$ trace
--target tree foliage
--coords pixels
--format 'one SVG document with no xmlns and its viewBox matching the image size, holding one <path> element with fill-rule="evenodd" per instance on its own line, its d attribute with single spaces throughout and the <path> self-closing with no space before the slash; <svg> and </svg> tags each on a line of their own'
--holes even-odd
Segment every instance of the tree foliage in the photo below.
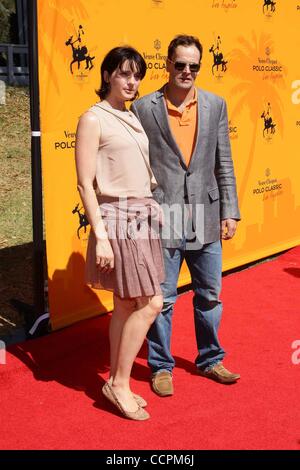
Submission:
<svg viewBox="0 0 300 470">
<path fill-rule="evenodd" d="M 15 0 L 0 0 L 0 43 L 7 43 L 14 42 L 14 38 L 15 34 L 14 35 L 13 27 L 15 20 Z"/>
</svg>

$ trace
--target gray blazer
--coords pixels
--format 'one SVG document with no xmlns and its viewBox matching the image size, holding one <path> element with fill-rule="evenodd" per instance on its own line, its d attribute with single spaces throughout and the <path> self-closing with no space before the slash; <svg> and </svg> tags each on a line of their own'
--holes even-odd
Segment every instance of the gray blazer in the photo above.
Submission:
<svg viewBox="0 0 300 470">
<path fill-rule="evenodd" d="M 237 199 L 236 184 L 229 140 L 227 110 L 225 100 L 211 93 L 198 89 L 198 114 L 197 139 L 189 166 L 187 167 L 183 156 L 171 132 L 162 87 L 160 90 L 145 96 L 133 103 L 131 108 L 141 122 L 149 138 L 150 158 L 151 167 L 158 183 L 158 187 L 153 192 L 154 199 L 163 207 L 166 216 L 166 222 L 162 239 L 162 246 L 175 248 L 180 246 L 183 235 L 191 241 L 195 241 L 195 233 L 200 247 L 204 243 L 210 243 L 220 239 L 220 219 L 233 218 L 239 220 L 240 216 Z M 184 210 L 188 203 L 189 211 Z"/>
</svg>

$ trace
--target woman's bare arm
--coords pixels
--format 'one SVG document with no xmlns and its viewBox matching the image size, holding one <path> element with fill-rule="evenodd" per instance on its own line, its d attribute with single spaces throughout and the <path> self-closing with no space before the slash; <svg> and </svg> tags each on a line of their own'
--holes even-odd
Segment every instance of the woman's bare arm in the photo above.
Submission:
<svg viewBox="0 0 300 470">
<path fill-rule="evenodd" d="M 97 155 L 99 144 L 101 131 L 99 122 L 96 116 L 92 112 L 87 112 L 80 117 L 77 129 L 76 136 L 75 155 L 77 175 L 77 185 L 87 217 L 96 238 L 96 262 L 101 268 L 110 263 L 110 268 L 113 269 L 113 254 L 99 209 L 99 205 L 97 199 L 94 188 L 94 182 L 96 175 L 96 169 Z"/>
</svg>

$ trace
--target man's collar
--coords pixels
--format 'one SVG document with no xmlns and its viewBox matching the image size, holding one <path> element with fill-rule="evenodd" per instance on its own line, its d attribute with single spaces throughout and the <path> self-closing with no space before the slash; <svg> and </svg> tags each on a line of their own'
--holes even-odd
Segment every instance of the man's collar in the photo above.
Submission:
<svg viewBox="0 0 300 470">
<path fill-rule="evenodd" d="M 167 89 L 166 85 L 165 85 L 162 90 L 163 90 L 163 95 L 165 99 L 168 109 L 178 110 L 178 108 L 174 105 L 172 103 L 168 97 L 167 93 Z M 197 103 L 198 98 L 198 94 L 197 89 L 198 88 L 194 87 L 194 94 L 192 98 L 187 102 L 186 101 L 185 107 L 188 107 L 196 103 Z"/>
</svg>

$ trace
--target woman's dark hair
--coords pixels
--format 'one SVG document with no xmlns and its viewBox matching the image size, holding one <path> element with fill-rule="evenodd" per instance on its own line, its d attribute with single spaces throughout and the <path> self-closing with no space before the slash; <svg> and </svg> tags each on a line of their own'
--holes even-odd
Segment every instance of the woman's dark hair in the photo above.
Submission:
<svg viewBox="0 0 300 470">
<path fill-rule="evenodd" d="M 199 51 L 200 55 L 200 63 L 201 61 L 203 50 L 203 48 L 199 40 L 196 36 L 184 35 L 178 35 L 174 37 L 174 38 L 170 43 L 168 47 L 168 59 L 172 60 L 173 54 L 174 56 L 175 51 L 178 46 L 190 46 L 194 45 Z"/>
<path fill-rule="evenodd" d="M 101 65 L 101 82 L 100 89 L 95 92 L 102 100 L 106 98 L 110 90 L 110 84 L 104 80 L 104 72 L 106 71 L 110 76 L 116 69 L 120 68 L 121 69 L 124 62 L 128 61 L 131 69 L 134 73 L 137 70 L 143 80 L 146 73 L 147 66 L 145 61 L 139 52 L 133 48 L 128 46 L 118 47 L 114 48 L 108 52 L 103 61 Z"/>
</svg>

